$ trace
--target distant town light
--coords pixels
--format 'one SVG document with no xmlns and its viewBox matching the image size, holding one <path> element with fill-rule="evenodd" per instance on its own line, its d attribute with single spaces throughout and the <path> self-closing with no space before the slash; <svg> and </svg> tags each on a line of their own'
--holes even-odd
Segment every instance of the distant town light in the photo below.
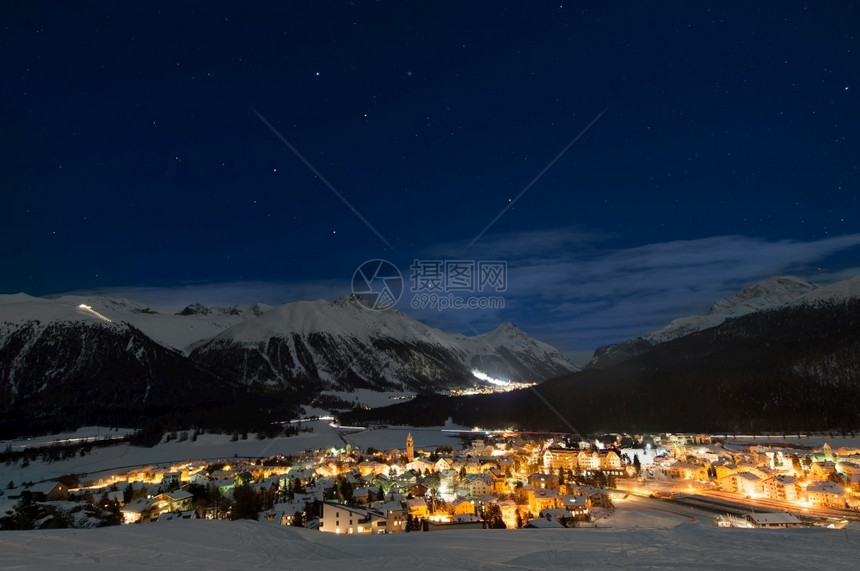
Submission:
<svg viewBox="0 0 860 571">
<path fill-rule="evenodd" d="M 498 379 L 491 377 L 485 373 L 477 370 L 472 370 L 471 372 L 473 376 L 481 380 L 497 386 L 507 386 L 511 384 L 509 380 Z"/>
</svg>

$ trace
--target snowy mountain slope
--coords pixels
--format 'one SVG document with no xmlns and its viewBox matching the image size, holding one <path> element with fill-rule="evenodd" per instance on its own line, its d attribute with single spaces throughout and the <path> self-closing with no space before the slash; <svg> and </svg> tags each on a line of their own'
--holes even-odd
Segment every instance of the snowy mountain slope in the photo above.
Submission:
<svg viewBox="0 0 860 571">
<path fill-rule="evenodd" d="M 454 399 L 425 394 L 389 407 L 352 411 L 339 417 L 344 424 L 437 424 L 450 417 L 456 423 L 480 426 L 511 426 L 536 430 L 563 430 L 572 423 L 580 431 L 665 431 L 751 434 L 762 431 L 856 430 L 860 413 L 860 297 L 837 301 L 795 304 L 732 318 L 717 326 L 644 349 L 639 355 L 630 356 L 607 367 L 593 367 L 541 383 L 537 395 L 531 390 Z M 551 415 L 546 402 L 553 404 Z"/>
<path fill-rule="evenodd" d="M 0 295 L 0 323 L 17 323 L 31 321 L 37 321 L 42 323 L 80 321 L 95 323 L 103 321 L 96 315 L 79 307 L 79 303 L 84 303 L 83 298 L 79 301 L 75 302 L 71 300 L 62 301 L 37 298 L 24 294 Z"/>
<path fill-rule="evenodd" d="M 472 369 L 506 381 L 542 380 L 576 369 L 559 352 L 550 346 L 530 338 L 507 322 L 489 333 L 472 337 L 447 333 L 431 327 L 397 311 L 370 312 L 352 297 L 342 297 L 335 301 L 295 302 L 273 309 L 257 318 L 235 325 L 211 339 L 195 344 L 191 349 L 190 356 L 212 367 L 223 368 L 250 384 L 294 387 L 303 390 L 370 388 L 423 391 L 463 386 L 475 382 Z"/>
<path fill-rule="evenodd" d="M 23 294 L 0 295 L 0 322 L 15 322 L 38 321 L 42 323 L 80 321 L 93 323 L 105 322 L 94 313 L 80 306 L 85 305 L 115 323 L 129 323 L 159 343 L 171 348 L 183 350 L 195 342 L 212 337 L 227 328 L 240 322 L 260 315 L 271 308 L 265 305 L 237 306 L 226 308 L 214 308 L 198 305 L 189 306 L 177 314 L 158 313 L 142 304 L 125 299 L 117 299 L 99 296 L 65 296 L 53 299 L 38 298 Z"/>
<path fill-rule="evenodd" d="M 621 343 L 598 348 L 590 364 L 593 367 L 605 367 L 643 353 L 655 345 L 718 326 L 727 320 L 749 314 L 758 311 L 860 297 L 860 276 L 823 287 L 795 277 L 787 276 L 780 276 L 767 279 L 746 287 L 739 292 L 715 302 L 707 314 L 682 317 L 674 320 L 664 327 L 642 337 L 629 340 Z"/>
<path fill-rule="evenodd" d="M 164 414 L 231 402 L 239 388 L 190 360 L 179 352 L 159 344 L 129 324 L 108 323 L 96 317 L 94 322 L 85 316 L 81 319 L 9 322 L 0 322 L 0 432 L 68 427 L 87 423 L 93 419 L 114 425 L 124 422 L 138 422 L 157 411 Z"/>
<path fill-rule="evenodd" d="M 804 294 L 816 290 L 819 286 L 805 280 L 789 276 L 781 276 L 767 279 L 744 288 L 740 292 L 717 301 L 710 310 L 709 314 L 740 314 L 783 306 L 791 303 Z"/>
<path fill-rule="evenodd" d="M 804 294 L 794 300 L 793 304 L 815 304 L 820 302 L 841 301 L 854 298 L 860 298 L 860 276 L 840 281 L 829 285 L 820 287 Z"/>
<path fill-rule="evenodd" d="M 819 286 L 804 280 L 788 276 L 781 276 L 767 279 L 744 288 L 739 292 L 715 302 L 707 315 L 684 317 L 674 320 L 667 326 L 644 337 L 653 344 L 663 342 L 718 325 L 727 319 L 756 311 L 786 306 L 797 300 L 802 296 L 815 291 Z"/>
<path fill-rule="evenodd" d="M 272 309 L 262 306 L 215 308 L 194 305 L 175 315 L 161 314 L 130 300 L 78 296 L 44 299 L 18 294 L 0 297 L 0 431 L 15 431 L 21 426 L 32 428 L 99 421 L 118 424 L 120 420 L 164 415 L 203 418 L 210 407 L 227 407 L 218 416 L 244 414 L 265 420 L 248 406 L 284 414 L 296 402 L 310 403 L 322 390 L 388 389 L 432 392 L 481 384 L 473 370 L 497 381 L 538 381 L 576 370 L 555 348 L 532 339 L 507 322 L 489 333 L 472 337 L 445 333 L 395 311 L 376 312 L 365 309 L 355 299 L 343 298 L 336 301 L 299 302 Z M 180 350 L 188 340 L 196 340 L 189 353 Z"/>
</svg>

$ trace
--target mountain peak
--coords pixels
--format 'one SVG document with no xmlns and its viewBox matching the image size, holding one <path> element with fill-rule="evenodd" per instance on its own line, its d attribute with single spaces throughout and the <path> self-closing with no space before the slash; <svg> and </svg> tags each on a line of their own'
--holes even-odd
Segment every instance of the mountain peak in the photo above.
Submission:
<svg viewBox="0 0 860 571">
<path fill-rule="evenodd" d="M 187 306 L 182 310 L 175 314 L 181 316 L 233 316 L 242 317 L 250 315 L 255 316 L 259 316 L 272 308 L 264 304 L 257 303 L 250 306 L 241 306 L 237 305 L 226 307 L 212 307 L 198 303 L 194 303 Z"/>
<path fill-rule="evenodd" d="M 187 305 L 184 309 L 177 313 L 177 315 L 185 316 L 192 315 L 207 315 L 211 313 L 211 309 L 203 304 L 197 303 Z"/>
<path fill-rule="evenodd" d="M 517 334 L 523 333 L 513 322 L 508 320 L 501 323 L 496 327 L 494 331 L 502 333 Z"/>
<path fill-rule="evenodd" d="M 352 307 L 358 305 L 363 304 L 365 300 L 361 295 L 357 294 L 347 294 L 339 297 L 334 300 L 333 304 L 339 307 Z"/>
<path fill-rule="evenodd" d="M 719 300 L 711 308 L 708 314 L 745 313 L 782 306 L 792 302 L 801 296 L 818 288 L 816 284 L 791 276 L 778 276 L 769 278 L 748 286 L 737 293 Z"/>
</svg>

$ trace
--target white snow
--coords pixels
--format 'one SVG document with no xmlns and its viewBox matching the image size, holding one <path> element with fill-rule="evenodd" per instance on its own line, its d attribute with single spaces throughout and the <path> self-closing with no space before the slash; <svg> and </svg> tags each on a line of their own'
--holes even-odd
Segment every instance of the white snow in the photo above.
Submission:
<svg viewBox="0 0 860 571">
<path fill-rule="evenodd" d="M 800 296 L 795 303 L 814 303 L 822 301 L 842 301 L 848 299 L 860 297 L 860 275 L 853 278 L 837 282 L 817 289 Z"/>
<path fill-rule="evenodd" d="M 345 441 L 361 448 L 374 447 L 381 450 L 404 447 L 407 433 L 412 432 L 416 449 L 425 448 L 429 450 L 441 445 L 459 447 L 455 432 L 442 432 L 442 429 L 469 430 L 465 427 L 453 426 L 427 428 L 397 427 L 362 431 L 338 430 L 331 426 L 329 420 L 301 422 L 301 428 L 312 428 L 314 432 L 301 432 L 295 436 L 258 440 L 253 433 L 246 439 L 233 440 L 230 434 L 201 434 L 196 441 L 171 441 L 149 448 L 138 447 L 124 444 L 102 448 L 93 448 L 89 454 L 51 463 L 34 461 L 24 468 L 17 464 L 0 464 L 0 489 L 10 481 L 17 482 L 51 480 L 70 473 L 87 474 L 82 479 L 97 479 L 101 476 L 147 465 L 167 465 L 188 460 L 212 460 L 239 457 L 266 457 L 279 454 L 292 455 L 308 450 L 325 449 L 344 446 Z M 59 441 L 80 436 L 81 431 L 44 438 Z M 22 440 L 0 442 L 3 449 L 9 444 L 15 449 L 21 449 Z M 34 441 L 29 444 L 40 445 Z"/>
<path fill-rule="evenodd" d="M 688 316 L 676 319 L 664 327 L 643 337 L 654 345 L 720 325 L 725 320 L 757 311 L 824 301 L 838 301 L 860 296 L 860 276 L 822 287 L 802 279 L 789 276 L 781 276 L 767 279 L 746 287 L 737 293 L 717 301 L 706 315 Z"/>
<path fill-rule="evenodd" d="M 468 427 L 455 426 L 451 425 L 443 428 L 439 427 L 426 427 L 392 426 L 382 429 L 364 430 L 344 435 L 348 442 L 364 450 L 371 447 L 381 450 L 397 449 L 401 450 L 405 449 L 405 442 L 408 434 L 412 434 L 415 449 L 433 450 L 440 446 L 450 446 L 458 450 L 461 443 L 457 431 L 469 431 Z"/>
<path fill-rule="evenodd" d="M 860 527 L 774 530 L 717 528 L 712 525 L 713 514 L 659 500 L 619 495 L 613 499 L 617 509 L 588 527 L 571 529 L 501 530 L 459 530 L 374 536 L 334 535 L 264 522 L 185 520 L 87 530 L 83 529 L 0 532 L 0 568 L 54 569 L 72 566 L 219 569 L 251 568 L 288 569 L 376 570 L 382 568 L 455 569 L 656 569 L 817 569 L 852 568 L 860 554 Z M 167 443 L 148 450 L 122 446 L 95 451 L 86 457 L 45 465 L 34 461 L 23 479 L 128 464 L 158 464 L 183 458 L 249 456 L 273 454 L 344 445 L 337 432 L 324 421 L 313 422 L 315 432 L 289 438 L 229 442 L 229 436 L 201 435 L 197 442 Z M 456 442 L 438 428 L 392 427 L 348 434 L 348 440 L 380 449 L 403 448 L 407 432 L 412 434 L 417 448 Z M 802 440 L 807 444 L 824 443 L 825 437 L 817 436 Z M 76 438 L 93 434 L 93 429 L 76 432 Z M 58 441 L 74 436 L 68 433 L 53 438 Z M 845 446 L 858 440 L 845 438 Z"/>
<path fill-rule="evenodd" d="M 261 522 L 241 521 L 174 520 L 168 522 L 87 530 L 12 531 L 0 533 L 0 567 L 52 569 L 75 566 L 118 568 L 140 567 L 155 568 L 226 569 L 250 568 L 335 570 L 422 569 L 468 570 L 507 569 L 646 569 L 661 568 L 686 569 L 816 569 L 853 568 L 860 553 L 860 532 L 852 528 L 838 531 L 819 529 L 763 530 L 716 528 L 707 523 L 685 523 L 667 528 L 633 529 L 460 530 L 382 535 L 336 535 Z"/>
<path fill-rule="evenodd" d="M 47 435 L 15 439 L 11 440 L 0 440 L 0 448 L 5 449 L 8 447 L 14 450 L 58 444 L 67 444 L 118 438 L 134 432 L 134 429 L 122 428 L 115 430 L 111 428 L 94 426 L 80 428 L 75 431 L 52 435 Z"/>
<path fill-rule="evenodd" d="M 294 302 L 277 307 L 254 319 L 241 322 L 218 334 L 214 339 L 251 345 L 259 345 L 274 337 L 285 339 L 291 345 L 295 335 L 305 338 L 314 333 L 323 333 L 344 344 L 359 343 L 366 347 L 372 347 L 374 339 L 389 338 L 405 343 L 424 343 L 437 346 L 451 354 L 460 356 L 460 361 L 470 369 L 479 367 L 484 358 L 496 356 L 501 346 L 516 354 L 527 355 L 536 362 L 551 363 L 571 371 L 578 369 L 553 347 L 531 338 L 507 321 L 488 333 L 472 336 L 448 333 L 431 327 L 395 310 L 381 311 L 369 311 L 350 297 L 342 297 L 333 302 L 323 300 Z M 396 381 L 396 371 L 383 367 L 390 381 Z M 307 344 L 310 351 L 315 352 L 311 344 Z"/>
<path fill-rule="evenodd" d="M 374 408 L 383 407 L 400 403 L 411 399 L 415 397 L 415 393 L 407 391 L 398 391 L 394 392 L 390 391 L 380 392 L 367 389 L 356 389 L 352 392 L 342 391 L 324 391 L 320 394 L 334 396 L 358 406 L 366 406 L 369 408 Z M 327 414 L 326 410 L 319 413 L 322 414 Z"/>
<path fill-rule="evenodd" d="M 438 346 L 460 356 L 463 363 L 471 368 L 473 361 L 479 364 L 484 356 L 495 354 L 501 345 L 516 353 L 527 353 L 537 362 L 551 362 L 572 371 L 578 369 L 552 346 L 530 338 L 511 324 L 506 322 L 488 333 L 469 337 L 445 332 L 426 325 L 396 310 L 370 312 L 348 296 L 332 302 L 324 300 L 292 302 L 275 308 L 263 305 L 228 308 L 210 308 L 198 306 L 199 312 L 189 315 L 166 314 L 154 312 L 144 305 L 130 300 L 104 297 L 68 295 L 54 299 L 38 298 L 20 293 L 12 295 L 0 295 L 0 323 L 19 324 L 38 320 L 43 327 L 56 322 L 87 322 L 119 327 L 124 323 L 132 325 L 157 342 L 171 348 L 186 351 L 210 339 L 225 339 L 242 343 L 255 344 L 278 336 L 292 341 L 294 333 L 304 337 L 312 333 L 326 333 L 337 339 L 357 341 L 370 348 L 372 339 L 391 338 L 406 343 L 425 343 Z M 323 381 L 330 372 L 320 370 Z M 99 318 L 100 314 L 113 323 L 107 323 Z"/>
<path fill-rule="evenodd" d="M 802 295 L 816 290 L 819 286 L 805 280 L 789 276 L 779 276 L 770 278 L 746 287 L 736 294 L 729 296 L 718 301 L 712 306 L 710 313 L 735 315 L 787 305 L 793 302 Z"/>
<path fill-rule="evenodd" d="M 38 320 L 43 326 L 57 322 L 91 322 L 106 323 L 97 316 L 101 314 L 115 324 L 128 323 L 142 331 L 157 342 L 169 347 L 181 350 L 198 341 L 209 338 L 237 323 L 255 317 L 252 307 L 239 307 L 233 312 L 216 308 L 207 314 L 179 315 L 153 312 L 144 305 L 125 299 L 117 299 L 99 296 L 65 296 L 53 299 L 34 297 L 20 293 L 12 295 L 0 295 L 0 322 L 19 323 Z M 269 306 L 258 306 L 265 311 Z M 80 306 L 89 306 L 92 311 Z"/>
<path fill-rule="evenodd" d="M 395 310 L 383 311 L 369 311 L 350 299 L 344 297 L 332 302 L 325 300 L 292 302 L 275 308 L 252 322 L 239 323 L 218 336 L 240 342 L 255 343 L 267 340 L 272 337 L 289 337 L 296 333 L 303 336 L 324 331 L 334 337 L 354 338 L 364 341 L 372 337 L 392 337 L 403 342 L 417 342 L 421 341 L 449 346 L 458 344 L 465 337 L 439 331 L 407 316 Z"/>
</svg>

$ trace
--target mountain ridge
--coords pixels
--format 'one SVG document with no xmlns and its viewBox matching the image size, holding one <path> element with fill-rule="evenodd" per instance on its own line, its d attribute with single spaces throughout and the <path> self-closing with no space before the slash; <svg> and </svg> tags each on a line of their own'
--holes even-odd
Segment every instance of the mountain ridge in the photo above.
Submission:
<svg viewBox="0 0 860 571">
<path fill-rule="evenodd" d="M 50 299 L 18 294 L 0 297 L 0 417 L 26 425 L 28 417 L 44 424 L 84 418 L 88 421 L 117 422 L 117 418 L 144 418 L 147 412 L 196 418 L 195 398 L 206 407 L 218 407 L 228 417 L 231 399 L 269 408 L 260 418 L 299 403 L 309 403 L 324 389 L 408 390 L 423 393 L 466 388 L 488 382 L 473 375 L 474 370 L 496 379 L 541 381 L 576 369 L 555 348 L 531 338 L 508 322 L 485 334 L 471 337 L 439 331 L 397 311 L 377 312 L 362 307 L 355 298 L 287 304 L 263 311 L 263 306 L 239 306 L 217 309 L 195 306 L 183 315 L 158 313 L 137 302 L 101 297 L 66 296 Z M 0 430 L 12 430 L 9 424 L 0 423 Z M 197 339 L 186 347 L 182 341 Z"/>
<path fill-rule="evenodd" d="M 673 320 L 665 326 L 642 336 L 598 348 L 587 367 L 604 368 L 641 354 L 654 346 L 694 333 L 719 326 L 728 319 L 763 310 L 786 307 L 796 304 L 811 304 L 860 296 L 860 276 L 844 280 L 825 286 L 821 286 L 794 276 L 773 276 L 746 286 L 739 291 L 714 302 L 706 314 L 680 317 Z"/>
<path fill-rule="evenodd" d="M 424 391 L 436 384 L 449 389 L 477 379 L 470 372 L 475 369 L 492 377 L 513 381 L 542 380 L 577 369 L 555 348 L 527 336 L 510 322 L 502 323 L 492 331 L 471 337 L 438 330 L 396 310 L 369 311 L 354 296 L 345 296 L 333 301 L 294 302 L 273 309 L 254 320 L 240 323 L 223 331 L 211 339 L 194 344 L 189 353 L 192 358 L 209 362 L 214 361 L 251 383 L 285 385 L 295 380 L 316 377 L 325 388 L 342 389 L 359 379 L 381 388 Z M 227 359 L 220 358 L 226 353 L 233 355 Z"/>
<path fill-rule="evenodd" d="M 860 324 L 860 297 L 851 296 L 840 300 L 824 300 L 757 311 L 725 320 L 722 324 L 653 346 L 639 354 L 604 368 L 589 368 L 550 380 L 530 390 L 446 399 L 431 396 L 419 397 L 410 402 L 368 411 L 353 411 L 343 416 L 341 421 L 352 424 L 396 424 L 408 418 L 411 423 L 433 425 L 452 417 L 454 422 L 494 428 L 511 426 L 529 430 L 628 431 L 671 431 L 753 433 L 762 431 L 827 430 L 851 431 L 860 428 Z"/>
</svg>

